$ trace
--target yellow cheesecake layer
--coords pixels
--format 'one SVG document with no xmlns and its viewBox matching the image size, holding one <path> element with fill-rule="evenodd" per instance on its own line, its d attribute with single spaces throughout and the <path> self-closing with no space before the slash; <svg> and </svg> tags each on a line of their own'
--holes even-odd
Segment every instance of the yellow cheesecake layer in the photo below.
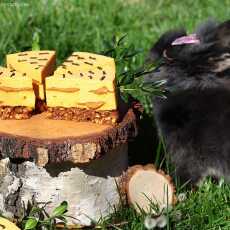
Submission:
<svg viewBox="0 0 230 230">
<path fill-rule="evenodd" d="M 88 79 L 80 78 L 76 75 L 70 75 L 66 74 L 65 78 L 54 76 L 46 78 L 46 92 L 47 106 L 50 107 L 59 107 L 59 106 L 68 108 L 69 107 L 85 108 L 89 109 L 102 110 L 116 110 L 117 108 L 116 101 L 116 97 L 115 90 L 113 82 L 108 81 L 104 81 L 103 83 L 99 80 L 95 80 L 93 81 Z"/>
<path fill-rule="evenodd" d="M 24 73 L 25 73 L 31 78 L 35 81 L 39 83 L 44 83 L 44 79 L 48 76 L 53 74 L 55 66 L 56 60 L 56 56 L 55 51 L 41 50 L 39 51 L 27 51 L 13 54 L 9 54 L 6 56 L 7 66 L 9 68 L 14 69 L 19 72 Z"/>
<path fill-rule="evenodd" d="M 80 76 L 81 77 L 88 78 L 92 78 L 93 80 L 110 81 L 114 81 L 115 79 L 115 63 L 113 58 L 108 57 L 96 54 L 89 53 L 85 52 L 74 52 L 70 57 L 66 59 L 64 63 L 60 66 L 59 66 L 55 72 L 55 75 L 60 74 L 62 75 L 67 73 L 72 74 L 76 74 Z"/>
<path fill-rule="evenodd" d="M 8 69 L 3 67 L 0 67 L 0 106 L 24 106 L 34 108 L 35 104 L 35 97 L 33 88 L 32 79 L 25 75 L 26 74 L 19 73 L 13 70 Z"/>
<path fill-rule="evenodd" d="M 46 91 L 47 107 L 73 107 L 100 110 L 117 110 L 115 82 L 115 64 L 114 59 L 100 55 L 82 52 L 74 52 L 55 72 L 54 76 L 46 78 Z"/>
</svg>

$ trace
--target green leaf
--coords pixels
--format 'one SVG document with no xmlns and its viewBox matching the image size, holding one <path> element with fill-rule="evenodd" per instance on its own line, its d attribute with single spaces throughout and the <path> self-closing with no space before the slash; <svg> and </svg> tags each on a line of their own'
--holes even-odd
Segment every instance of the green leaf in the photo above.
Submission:
<svg viewBox="0 0 230 230">
<path fill-rule="evenodd" d="M 31 216 L 35 216 L 33 215 L 38 214 L 42 212 L 43 210 L 41 208 L 37 207 L 32 207 L 32 208 L 29 214 Z"/>
<path fill-rule="evenodd" d="M 68 206 L 68 203 L 65 201 L 63 201 L 59 206 L 54 209 L 52 213 L 52 217 L 55 217 L 63 215 L 67 210 Z"/>
<path fill-rule="evenodd" d="M 118 80 L 118 85 L 126 85 L 132 83 L 134 79 L 134 75 L 132 73 L 128 72 L 125 73 L 120 76 L 119 82 Z"/>
<path fill-rule="evenodd" d="M 126 33 L 125 35 L 124 35 L 118 40 L 117 44 L 118 46 L 122 44 L 127 35 Z"/>
<path fill-rule="evenodd" d="M 40 50 L 40 36 L 38 31 L 35 31 L 33 35 L 32 42 L 32 50 Z"/>
<path fill-rule="evenodd" d="M 37 226 L 38 222 L 39 221 L 35 218 L 32 217 L 28 219 L 25 224 L 24 230 L 28 230 L 33 229 Z"/>
</svg>

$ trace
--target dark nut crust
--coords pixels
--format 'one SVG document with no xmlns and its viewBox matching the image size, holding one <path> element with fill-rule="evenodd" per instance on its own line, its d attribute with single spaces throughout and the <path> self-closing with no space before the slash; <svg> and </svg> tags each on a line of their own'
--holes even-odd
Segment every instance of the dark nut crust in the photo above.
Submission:
<svg viewBox="0 0 230 230">
<path fill-rule="evenodd" d="M 99 124 L 105 124 L 112 125 L 117 123 L 119 118 L 118 112 L 116 111 L 99 111 L 95 110 L 81 109 L 72 107 L 72 108 L 57 107 L 51 108 L 53 107 L 49 107 L 48 110 L 48 118 L 56 120 L 74 120 L 79 122 L 88 121 L 93 122 Z"/>
<path fill-rule="evenodd" d="M 9 119 L 16 120 L 29 119 L 32 115 L 33 109 L 28 107 L 22 106 L 17 106 L 13 107 L 9 106 L 1 106 L 0 109 L 0 119 L 3 120 L 11 120 Z"/>
</svg>

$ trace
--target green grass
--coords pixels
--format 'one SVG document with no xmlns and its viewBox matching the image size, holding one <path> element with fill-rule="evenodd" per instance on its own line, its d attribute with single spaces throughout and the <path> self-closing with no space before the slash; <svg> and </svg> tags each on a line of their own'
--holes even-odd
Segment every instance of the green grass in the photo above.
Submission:
<svg viewBox="0 0 230 230">
<path fill-rule="evenodd" d="M 230 229 L 230 186 L 226 184 L 213 185 L 210 181 L 206 181 L 199 189 L 198 191 L 193 192 L 189 192 L 188 198 L 185 202 L 179 203 L 170 215 L 171 219 L 171 226 L 173 226 L 173 229 L 225 229 Z M 177 221 L 177 215 L 179 211 L 181 214 L 181 220 Z"/>
<path fill-rule="evenodd" d="M 131 44 L 144 51 L 132 60 L 132 65 L 136 67 L 143 64 L 146 54 L 153 43 L 165 30 L 177 27 L 185 26 L 191 33 L 195 26 L 205 19 L 212 17 L 221 20 L 230 18 L 230 12 L 228 9 L 230 5 L 230 0 L 182 0 L 178 1 L 168 0 L 72 0 L 22 0 L 13 5 L 11 0 L 2 0 L 0 3 L 0 64 L 5 64 L 5 54 L 13 52 L 26 50 L 30 50 L 34 34 L 39 34 L 41 49 L 53 49 L 57 51 L 58 60 L 58 64 L 62 62 L 72 51 L 81 51 L 100 52 L 106 49 L 106 42 L 112 40 L 113 36 L 120 37 L 127 33 L 126 43 Z M 186 201 L 178 204 L 168 215 L 169 221 L 167 229 L 230 229 L 230 186 L 226 184 L 219 186 L 208 182 L 196 192 L 187 191 L 188 197 Z M 131 229 L 138 230 L 144 229 L 143 221 L 146 215 L 139 215 L 131 208 L 123 206 L 107 219 L 102 220 L 99 224 L 103 229 Z M 180 211 L 181 219 L 177 218 Z"/>
<path fill-rule="evenodd" d="M 187 197 L 184 201 L 178 202 L 176 206 L 168 212 L 168 224 L 165 229 L 170 229 L 183 230 L 187 229 L 196 230 L 204 230 L 208 229 L 217 230 L 226 230 L 230 229 L 230 185 L 222 183 L 218 185 L 213 184 L 209 179 L 196 191 L 186 191 L 186 197 Z M 108 219 L 103 221 L 100 225 L 104 230 L 108 226 L 113 226 L 117 227 L 121 226 L 120 229 L 127 230 L 140 230 L 145 229 L 144 224 L 144 220 L 147 214 L 138 215 L 132 208 L 127 208 L 125 205 L 118 210 L 113 213 Z"/>
<path fill-rule="evenodd" d="M 61 61 L 74 50 L 100 52 L 104 47 L 103 42 L 111 39 L 113 35 L 119 35 L 128 34 L 128 42 L 143 49 L 144 53 L 140 57 L 138 62 L 142 63 L 146 52 L 161 33 L 167 29 L 184 26 L 190 31 L 201 21 L 210 17 L 217 18 L 221 20 L 229 18 L 230 12 L 227 10 L 230 3 L 229 0 L 216 1 L 212 0 L 199 1 L 189 0 L 174 1 L 170 0 L 141 0 L 137 1 L 129 0 L 31 0 L 22 0 L 15 4 L 9 4 L 10 0 L 0 0 L 0 62 L 4 63 L 4 58 L 7 53 L 29 49 L 32 42 L 33 33 L 37 31 L 41 34 L 41 49 L 55 49 L 58 53 L 58 60 Z"/>
</svg>

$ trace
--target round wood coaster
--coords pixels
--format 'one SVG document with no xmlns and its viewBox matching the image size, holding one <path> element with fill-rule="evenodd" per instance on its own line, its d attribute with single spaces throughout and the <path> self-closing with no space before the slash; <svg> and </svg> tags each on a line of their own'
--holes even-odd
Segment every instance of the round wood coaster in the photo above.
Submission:
<svg viewBox="0 0 230 230">
<path fill-rule="evenodd" d="M 0 120 L 0 159 L 8 157 L 15 159 L 33 160 L 38 166 L 43 166 L 49 163 L 57 163 L 67 161 L 75 163 L 83 163 L 88 162 L 93 159 L 97 159 L 102 155 L 117 146 L 128 141 L 128 139 L 136 136 L 137 132 L 135 114 L 131 108 L 126 114 L 121 122 L 114 126 L 96 124 L 89 122 L 81 122 L 58 120 L 53 120 L 47 119 L 45 113 L 33 116 L 31 119 L 23 120 Z"/>
</svg>

